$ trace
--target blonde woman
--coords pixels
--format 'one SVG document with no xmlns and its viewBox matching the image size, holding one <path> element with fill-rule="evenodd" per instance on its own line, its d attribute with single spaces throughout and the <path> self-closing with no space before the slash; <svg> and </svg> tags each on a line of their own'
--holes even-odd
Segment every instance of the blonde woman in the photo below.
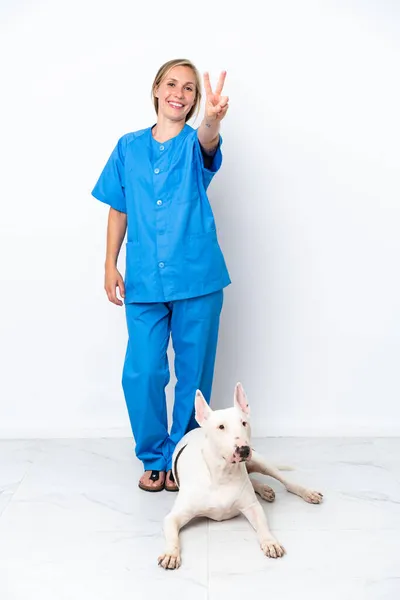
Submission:
<svg viewBox="0 0 400 600">
<path fill-rule="evenodd" d="M 138 486 L 145 491 L 178 490 L 171 471 L 171 460 L 175 446 L 184 434 L 197 426 L 194 416 L 194 401 L 196 389 L 200 389 L 210 403 L 220 317 L 223 301 L 223 288 L 230 284 L 230 277 L 218 241 L 213 213 L 207 197 L 207 188 L 222 164 L 220 125 L 228 110 L 228 98 L 222 94 L 226 73 L 222 72 L 214 92 L 208 74 L 203 74 L 206 97 L 204 118 L 196 130 L 186 123 L 200 109 L 201 87 L 199 73 L 190 60 L 171 60 L 160 67 L 151 89 L 158 121 L 150 127 L 123 135 L 118 141 L 92 192 L 94 197 L 110 206 L 107 230 L 107 245 L 105 267 L 105 289 L 109 300 L 119 306 L 125 305 L 128 341 L 122 378 L 122 384 L 135 444 L 135 452 L 145 469 Z M 176 381 L 172 427 L 168 433 L 165 388 L 169 380 L 167 349 L 171 335 L 175 356 Z M 117 268 L 117 258 L 127 232 L 125 281 Z"/>
</svg>

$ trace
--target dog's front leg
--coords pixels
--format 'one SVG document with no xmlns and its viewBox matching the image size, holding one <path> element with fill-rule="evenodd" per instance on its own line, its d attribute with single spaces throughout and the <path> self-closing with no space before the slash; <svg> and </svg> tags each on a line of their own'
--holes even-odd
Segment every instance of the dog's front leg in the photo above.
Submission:
<svg viewBox="0 0 400 600">
<path fill-rule="evenodd" d="M 269 528 L 266 516 L 260 503 L 256 498 L 254 502 L 245 508 L 240 509 L 242 513 L 248 520 L 257 533 L 258 539 L 262 550 L 267 557 L 276 558 L 281 557 L 285 554 L 285 550 L 277 540 L 273 536 Z"/>
<path fill-rule="evenodd" d="M 180 567 L 181 563 L 179 533 L 180 529 L 192 519 L 195 515 L 190 511 L 179 509 L 173 507 L 172 511 L 165 517 L 163 525 L 164 532 L 166 543 L 166 547 L 165 552 L 158 557 L 158 564 L 165 569 L 175 569 Z"/>
</svg>

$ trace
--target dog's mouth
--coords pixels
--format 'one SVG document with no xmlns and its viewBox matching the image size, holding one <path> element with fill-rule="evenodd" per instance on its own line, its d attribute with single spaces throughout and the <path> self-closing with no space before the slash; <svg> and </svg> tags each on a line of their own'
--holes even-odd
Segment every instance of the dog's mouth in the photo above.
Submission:
<svg viewBox="0 0 400 600">
<path fill-rule="evenodd" d="M 252 451 L 250 447 L 246 446 L 241 448 L 236 448 L 231 458 L 231 463 L 235 463 L 246 462 L 250 461 L 252 456 Z"/>
</svg>

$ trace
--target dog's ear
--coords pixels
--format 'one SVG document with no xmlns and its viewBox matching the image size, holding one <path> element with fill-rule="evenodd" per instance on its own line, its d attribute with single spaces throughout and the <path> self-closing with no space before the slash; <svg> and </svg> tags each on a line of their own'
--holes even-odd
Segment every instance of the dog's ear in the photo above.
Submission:
<svg viewBox="0 0 400 600">
<path fill-rule="evenodd" d="M 207 419 L 208 419 L 212 412 L 211 408 L 210 408 L 205 399 L 201 391 L 196 389 L 195 406 L 195 418 L 198 424 L 202 426 Z"/>
<path fill-rule="evenodd" d="M 234 400 L 234 405 L 240 410 L 247 415 L 250 415 L 250 408 L 248 402 L 247 397 L 243 388 L 242 384 L 240 382 L 235 385 Z"/>
</svg>

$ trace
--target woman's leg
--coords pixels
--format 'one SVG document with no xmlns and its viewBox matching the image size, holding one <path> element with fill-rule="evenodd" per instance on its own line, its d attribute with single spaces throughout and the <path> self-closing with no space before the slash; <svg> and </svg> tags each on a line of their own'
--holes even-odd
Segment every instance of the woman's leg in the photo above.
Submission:
<svg viewBox="0 0 400 600">
<path fill-rule="evenodd" d="M 214 293 L 199 297 L 173 302 L 172 310 L 171 327 L 172 340 L 175 354 L 175 372 L 177 379 L 173 412 L 173 420 L 169 442 L 169 459 L 167 463 L 167 469 L 171 468 L 172 455 L 177 442 L 182 438 L 184 434 L 197 426 L 194 416 L 194 404 L 196 388 L 200 389 L 208 403 L 210 401 L 217 345 L 220 318 L 223 302 L 223 289 Z"/>
<path fill-rule="evenodd" d="M 171 311 L 165 303 L 131 303 L 125 305 L 129 339 L 124 364 L 122 382 L 128 412 L 133 435 L 136 443 L 135 450 L 137 458 L 143 462 L 145 471 L 157 470 L 165 472 L 168 459 L 168 430 L 165 388 L 169 381 L 169 372 L 167 350 L 170 332 Z"/>
</svg>

